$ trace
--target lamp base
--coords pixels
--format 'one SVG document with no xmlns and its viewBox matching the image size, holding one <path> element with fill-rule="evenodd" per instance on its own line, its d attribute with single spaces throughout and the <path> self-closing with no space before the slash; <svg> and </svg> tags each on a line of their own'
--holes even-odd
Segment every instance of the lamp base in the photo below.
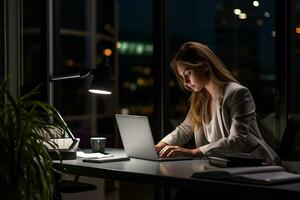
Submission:
<svg viewBox="0 0 300 200">
<path fill-rule="evenodd" d="M 53 160 L 73 160 L 77 159 L 76 152 L 76 150 L 72 149 L 49 149 L 48 152 L 50 156 Z"/>
</svg>

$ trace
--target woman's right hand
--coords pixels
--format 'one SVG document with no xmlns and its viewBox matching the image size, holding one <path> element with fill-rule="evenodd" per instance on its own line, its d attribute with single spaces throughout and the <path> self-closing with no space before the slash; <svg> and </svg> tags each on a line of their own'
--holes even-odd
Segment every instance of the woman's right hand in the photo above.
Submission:
<svg viewBox="0 0 300 200">
<path fill-rule="evenodd" d="M 156 152 L 158 153 L 167 145 L 169 145 L 167 143 L 160 141 L 159 143 L 155 145 Z"/>
</svg>

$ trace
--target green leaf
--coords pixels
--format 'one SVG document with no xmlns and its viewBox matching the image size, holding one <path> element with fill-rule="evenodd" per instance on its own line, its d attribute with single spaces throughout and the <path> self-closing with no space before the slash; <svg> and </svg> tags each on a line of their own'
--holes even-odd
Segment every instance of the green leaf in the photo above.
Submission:
<svg viewBox="0 0 300 200">
<path fill-rule="evenodd" d="M 2 157 L 0 160 L 0 185 L 3 186 L 0 195 L 0 199 L 22 199 L 26 200 L 33 199 L 50 200 L 53 196 L 53 190 L 55 182 L 54 177 L 51 157 L 50 157 L 44 144 L 48 144 L 54 148 L 58 148 L 53 142 L 49 140 L 49 136 L 52 134 L 51 129 L 55 128 L 64 131 L 68 128 L 54 107 L 44 102 L 33 99 L 39 92 L 38 86 L 30 92 L 21 97 L 16 99 L 9 93 L 8 89 L 7 81 L 1 81 L 0 86 L 0 154 Z"/>
</svg>

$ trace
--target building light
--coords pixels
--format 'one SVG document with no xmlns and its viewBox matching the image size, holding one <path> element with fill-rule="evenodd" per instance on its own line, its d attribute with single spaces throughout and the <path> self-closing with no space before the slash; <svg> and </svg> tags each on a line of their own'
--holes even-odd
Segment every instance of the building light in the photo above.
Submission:
<svg viewBox="0 0 300 200">
<path fill-rule="evenodd" d="M 152 54 L 153 52 L 153 45 L 151 44 L 146 44 L 145 47 L 145 51 Z"/>
<path fill-rule="evenodd" d="M 75 63 L 73 59 L 68 59 L 66 62 L 67 66 L 73 66 Z"/>
<path fill-rule="evenodd" d="M 134 42 L 130 44 L 128 49 L 128 53 L 131 54 L 135 54 L 136 52 L 136 42 L 135 44 Z"/>
<path fill-rule="evenodd" d="M 299 34 L 300 34 L 300 27 L 296 27 L 296 33 Z"/>
<path fill-rule="evenodd" d="M 143 70 L 143 74 L 146 75 L 151 75 L 151 68 L 149 67 L 145 67 Z"/>
<path fill-rule="evenodd" d="M 136 54 L 140 55 L 143 54 L 144 50 L 144 46 L 141 44 L 137 44 L 136 49 Z"/>
<path fill-rule="evenodd" d="M 263 21 L 260 19 L 259 18 L 256 22 L 258 26 L 262 26 L 263 25 Z"/>
<path fill-rule="evenodd" d="M 119 42 L 116 43 L 116 48 L 119 49 L 121 48 L 121 43 Z"/>
<path fill-rule="evenodd" d="M 117 49 L 120 54 L 125 55 L 142 55 L 140 56 L 148 55 L 152 55 L 153 53 L 153 44 L 149 44 L 140 42 L 119 41 L 121 42 L 117 42 Z"/>
<path fill-rule="evenodd" d="M 241 10 L 239 9 L 234 9 L 234 11 L 233 11 L 235 15 L 240 15 L 241 14 Z"/>
<path fill-rule="evenodd" d="M 253 1 L 253 5 L 254 7 L 258 7 L 259 5 L 259 1 Z"/>
<path fill-rule="evenodd" d="M 133 92 L 137 90 L 137 85 L 135 83 L 131 83 L 130 88 L 131 91 Z"/>
<path fill-rule="evenodd" d="M 270 18 L 270 13 L 268 12 L 266 12 L 265 11 L 264 16 L 268 18 L 269 16 Z"/>
<path fill-rule="evenodd" d="M 140 87 L 145 85 L 145 79 L 141 78 L 137 78 L 137 85 Z"/>
<path fill-rule="evenodd" d="M 108 48 L 107 48 L 103 50 L 103 54 L 106 56 L 111 56 L 112 54 L 112 50 Z"/>
<path fill-rule="evenodd" d="M 111 29 L 111 25 L 110 24 L 106 24 L 105 23 L 104 28 L 106 31 L 110 31 Z"/>
<path fill-rule="evenodd" d="M 171 87 L 175 87 L 176 85 L 175 81 L 171 80 L 170 82 L 169 80 L 169 86 Z"/>
<path fill-rule="evenodd" d="M 130 45 L 126 42 L 120 42 L 120 49 L 119 50 L 121 54 L 125 54 L 126 53 L 129 46 Z"/>
<path fill-rule="evenodd" d="M 128 81 L 123 81 L 122 84 L 123 88 L 129 89 L 130 87 L 130 82 Z"/>
<path fill-rule="evenodd" d="M 276 31 L 271 31 L 271 35 L 272 37 L 276 37 Z"/>
<path fill-rule="evenodd" d="M 240 19 L 247 19 L 247 14 L 245 13 L 241 13 L 239 16 Z"/>
</svg>

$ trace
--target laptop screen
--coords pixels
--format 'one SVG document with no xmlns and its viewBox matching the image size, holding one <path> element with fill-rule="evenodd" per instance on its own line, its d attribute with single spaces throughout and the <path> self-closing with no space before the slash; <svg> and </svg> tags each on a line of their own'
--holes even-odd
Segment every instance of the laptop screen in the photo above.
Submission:
<svg viewBox="0 0 300 200">
<path fill-rule="evenodd" d="M 152 134 L 148 118 L 147 116 L 127 115 L 117 114 L 115 115 L 119 130 L 124 147 L 127 156 L 132 157 L 147 159 L 154 160 L 158 160 L 158 155 L 155 149 L 155 145 Z"/>
</svg>

